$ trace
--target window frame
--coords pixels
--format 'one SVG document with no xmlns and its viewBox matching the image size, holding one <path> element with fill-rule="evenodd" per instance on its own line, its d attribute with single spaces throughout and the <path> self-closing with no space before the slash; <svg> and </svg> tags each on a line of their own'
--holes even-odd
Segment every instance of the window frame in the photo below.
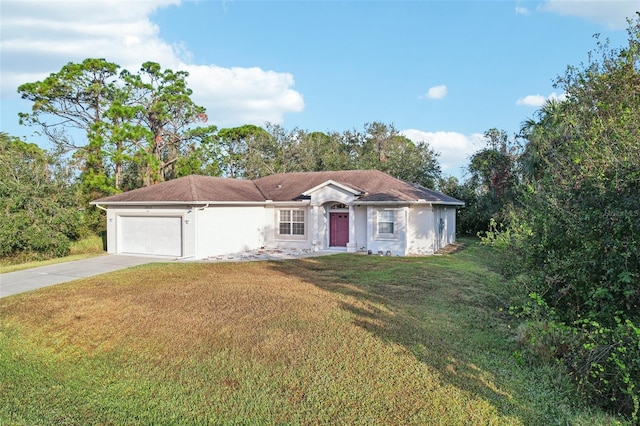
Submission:
<svg viewBox="0 0 640 426">
<path fill-rule="evenodd" d="M 388 240 L 393 240 L 398 239 L 399 231 L 398 208 L 380 208 L 375 210 L 375 220 L 374 224 L 375 228 L 374 237 L 375 239 Z M 381 232 L 381 224 L 390 224 L 393 232 Z M 389 217 L 384 217 L 387 215 L 391 215 L 392 221 L 388 221 Z"/>
<path fill-rule="evenodd" d="M 306 237 L 307 226 L 306 222 L 307 216 L 305 209 L 297 208 L 279 208 L 277 211 L 277 216 L 276 237 L 282 239 L 305 239 Z M 288 225 L 288 232 L 282 233 L 283 225 Z M 285 220 L 282 219 L 285 213 L 289 217 Z M 298 231 L 302 230 L 302 233 L 296 233 L 296 227 Z"/>
</svg>

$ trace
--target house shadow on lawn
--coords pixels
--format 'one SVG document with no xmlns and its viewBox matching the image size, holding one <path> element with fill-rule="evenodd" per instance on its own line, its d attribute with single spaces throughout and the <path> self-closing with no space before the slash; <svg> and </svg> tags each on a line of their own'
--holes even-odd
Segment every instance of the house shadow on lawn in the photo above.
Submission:
<svg viewBox="0 0 640 426">
<path fill-rule="evenodd" d="M 516 388 L 508 382 L 514 370 L 521 368 L 511 354 L 514 350 L 507 334 L 507 318 L 499 309 L 501 303 L 488 287 L 488 283 L 499 279 L 497 275 L 468 257 L 457 259 L 464 251 L 464 245 L 458 245 L 451 250 L 452 255 L 424 257 L 387 257 L 345 254 L 272 263 L 272 267 L 282 273 L 295 276 L 323 290 L 341 295 L 339 307 L 353 315 L 353 323 L 381 339 L 401 346 L 439 375 L 441 381 L 488 402 L 502 415 L 518 417 L 526 424 L 541 416 L 528 402 L 527 386 Z"/>
</svg>

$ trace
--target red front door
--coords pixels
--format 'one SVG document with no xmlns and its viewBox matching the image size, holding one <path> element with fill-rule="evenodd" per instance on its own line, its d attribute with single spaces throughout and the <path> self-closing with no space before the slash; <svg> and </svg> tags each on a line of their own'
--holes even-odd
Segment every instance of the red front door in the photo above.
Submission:
<svg viewBox="0 0 640 426">
<path fill-rule="evenodd" d="M 349 217 L 348 213 L 330 213 L 330 246 L 339 247 L 346 247 L 349 239 Z"/>
</svg>

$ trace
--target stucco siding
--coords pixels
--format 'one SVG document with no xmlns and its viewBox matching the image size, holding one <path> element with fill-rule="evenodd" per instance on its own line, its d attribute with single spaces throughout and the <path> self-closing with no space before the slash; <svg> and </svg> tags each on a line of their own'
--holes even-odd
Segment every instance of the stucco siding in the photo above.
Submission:
<svg viewBox="0 0 640 426">
<path fill-rule="evenodd" d="M 434 240 L 435 242 L 434 251 L 441 249 L 450 244 L 456 241 L 455 229 L 456 211 L 455 207 L 443 206 L 434 207 L 434 228 L 436 236 Z"/>
<path fill-rule="evenodd" d="M 356 205 L 352 194 L 342 188 L 329 185 L 312 192 L 311 199 L 323 202 L 317 205 L 312 201 L 267 203 L 263 205 L 220 205 L 204 207 L 150 206 L 111 206 L 107 212 L 107 251 L 114 254 L 128 252 L 149 246 L 148 254 L 180 253 L 178 257 L 200 259 L 258 249 L 264 247 L 290 249 L 321 250 L 329 248 L 329 207 L 336 203 L 349 205 L 350 223 L 348 251 L 370 250 L 374 254 L 381 253 L 401 256 L 411 254 L 426 255 L 431 254 L 455 241 L 456 208 L 452 206 L 414 204 Z M 304 235 L 279 235 L 279 210 L 304 210 Z M 389 216 L 389 211 L 393 211 L 393 233 L 380 232 L 378 214 Z M 178 220 L 179 228 L 172 225 L 165 236 L 156 234 L 163 231 L 156 226 L 165 219 L 174 225 Z M 125 230 L 138 222 L 143 229 Z M 180 250 L 175 250 L 176 244 L 180 244 Z M 142 239 L 149 234 L 148 241 Z"/>
<path fill-rule="evenodd" d="M 446 232 L 446 244 L 453 244 L 456 240 L 456 207 L 444 207 L 444 215 L 446 219 L 445 234 Z"/>
<path fill-rule="evenodd" d="M 259 206 L 215 206 L 204 208 L 196 209 L 197 215 L 196 258 L 200 259 L 220 255 L 258 249 L 264 245 L 265 224 L 263 220 L 265 207 Z"/>
<path fill-rule="evenodd" d="M 407 254 L 406 249 L 406 236 L 407 208 L 393 206 L 377 207 L 367 206 L 367 248 L 374 254 L 381 252 L 386 255 L 389 251 L 391 255 L 398 255 L 403 256 Z M 377 215 L 380 210 L 391 210 L 395 211 L 394 236 L 389 236 L 380 235 L 377 231 L 378 224 Z"/>
<path fill-rule="evenodd" d="M 434 215 L 432 206 L 411 206 L 408 211 L 409 220 L 408 221 L 407 244 L 407 254 L 412 254 L 425 255 L 434 253 L 435 236 L 434 227 Z"/>
</svg>

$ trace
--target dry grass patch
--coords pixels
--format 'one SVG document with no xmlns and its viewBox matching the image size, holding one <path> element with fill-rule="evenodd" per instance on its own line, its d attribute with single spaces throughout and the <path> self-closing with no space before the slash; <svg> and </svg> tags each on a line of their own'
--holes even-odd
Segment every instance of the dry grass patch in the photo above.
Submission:
<svg viewBox="0 0 640 426">
<path fill-rule="evenodd" d="M 296 340 L 295 333 L 307 333 L 321 327 L 337 304 L 335 300 L 323 296 L 323 292 L 315 286 L 301 284 L 298 279 L 276 272 L 265 270 L 265 264 L 252 263 L 240 266 L 232 264 L 182 265 L 154 265 L 87 279 L 82 282 L 46 289 L 30 297 L 27 303 L 17 303 L 6 309 L 5 320 L 10 323 L 15 320 L 44 336 L 56 336 L 48 343 L 57 350 L 66 350 L 70 347 L 90 353 L 96 350 L 127 346 L 127 342 L 135 341 L 136 347 L 177 358 L 190 357 L 213 348 L 249 349 L 252 353 L 268 355 L 269 341 L 275 339 L 287 344 Z M 278 356 L 287 357 L 289 352 L 280 347 Z M 298 347 L 292 344 L 292 352 Z M 286 328 L 284 339 L 282 329 Z"/>
<path fill-rule="evenodd" d="M 512 358 L 507 324 L 495 308 L 500 302 L 494 292 L 500 278 L 485 267 L 481 251 L 465 250 L 452 256 L 407 259 L 346 255 L 281 262 L 147 265 L 0 300 L 0 424 L 479 424 L 512 424 L 581 423 L 587 414 L 572 407 L 566 393 L 539 371 L 524 368 Z"/>
</svg>

